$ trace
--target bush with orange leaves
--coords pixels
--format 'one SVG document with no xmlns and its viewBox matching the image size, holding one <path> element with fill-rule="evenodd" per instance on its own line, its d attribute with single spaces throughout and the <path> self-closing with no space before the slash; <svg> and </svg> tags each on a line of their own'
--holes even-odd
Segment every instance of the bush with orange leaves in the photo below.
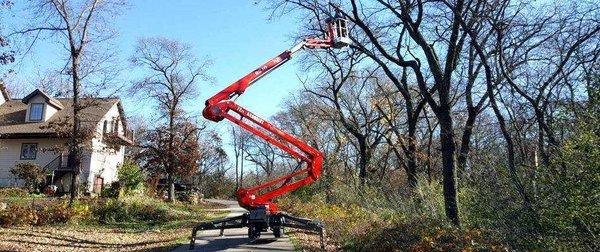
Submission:
<svg viewBox="0 0 600 252">
<path fill-rule="evenodd" d="M 383 221 L 376 214 L 369 212 L 357 205 L 353 204 L 333 205 L 318 201 L 308 202 L 302 202 L 297 198 L 289 197 L 279 201 L 280 207 L 295 215 L 319 220 L 323 221 L 326 227 L 326 232 L 328 237 L 333 238 L 335 242 L 341 245 L 352 243 L 353 238 L 365 236 L 367 231 L 377 226 L 381 226 Z"/>
<path fill-rule="evenodd" d="M 29 225 L 40 226 L 52 224 L 58 224 L 76 221 L 86 218 L 90 215 L 90 210 L 87 204 L 77 202 L 70 208 L 67 203 L 63 201 L 52 201 L 37 205 L 23 204 L 11 204 L 5 209 L 0 211 L 0 226 L 4 227 L 17 226 L 25 226 Z"/>
</svg>

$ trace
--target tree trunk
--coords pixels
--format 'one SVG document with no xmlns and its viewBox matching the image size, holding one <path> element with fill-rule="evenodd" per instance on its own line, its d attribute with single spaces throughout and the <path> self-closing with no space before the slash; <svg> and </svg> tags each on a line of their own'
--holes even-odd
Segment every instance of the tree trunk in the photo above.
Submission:
<svg viewBox="0 0 600 252">
<path fill-rule="evenodd" d="M 79 102 L 80 84 L 80 79 L 78 74 L 79 64 L 79 54 L 75 48 L 71 48 L 71 57 L 73 96 L 73 121 L 72 130 L 69 143 L 69 155 L 68 164 L 72 171 L 69 205 L 72 206 L 75 199 L 78 195 L 80 167 L 80 156 L 81 154 L 79 148 L 78 140 L 80 129 L 80 118 L 79 114 L 80 106 Z"/>
<path fill-rule="evenodd" d="M 175 158 L 173 155 L 174 152 L 175 128 L 174 122 L 175 118 L 175 112 L 176 104 L 172 104 L 172 106 L 169 111 L 169 133 L 168 152 L 171 156 L 168 161 L 167 168 L 168 184 L 169 188 L 168 193 L 168 202 L 174 202 L 175 200 L 174 178 L 175 166 L 177 164 L 174 164 Z"/>
<path fill-rule="evenodd" d="M 537 147 L 542 158 L 543 164 L 544 166 L 548 166 L 550 162 L 550 158 L 549 158 L 548 154 L 545 149 L 545 143 L 544 145 L 545 140 L 544 131 L 542 126 L 541 123 L 540 124 L 538 120 L 538 140 Z"/>
<path fill-rule="evenodd" d="M 530 198 L 526 191 L 524 186 L 519 177 L 516 168 L 514 145 L 513 139 L 508 130 L 504 117 L 500 111 L 497 105 L 493 92 L 493 88 L 490 81 L 488 79 L 487 90 L 490 97 L 490 105 L 492 106 L 493 110 L 498 122 L 504 139 L 506 143 L 508 166 L 511 181 L 516 188 L 518 193 L 522 199 L 525 207 L 531 214 L 533 216 L 535 225 L 539 228 L 538 216 L 536 211 L 534 208 Z"/>
<path fill-rule="evenodd" d="M 416 187 L 417 183 L 416 171 L 417 169 L 416 154 L 416 120 L 413 122 L 409 122 L 408 137 L 408 142 L 407 151 L 405 154 L 407 158 L 407 179 L 410 187 L 412 188 Z"/>
<path fill-rule="evenodd" d="M 432 169 L 433 163 L 432 156 L 433 134 L 434 131 L 436 126 L 432 128 L 428 117 L 426 113 L 425 115 L 426 121 L 427 123 L 428 133 L 427 150 L 426 148 L 427 154 L 427 164 L 426 162 L 427 167 L 426 170 L 428 183 L 432 183 Z"/>
<path fill-rule="evenodd" d="M 477 113 L 471 110 L 468 112 L 468 116 L 462 136 L 458 159 L 457 177 L 462 178 L 466 170 L 468 157 L 470 149 L 470 142 Z"/>
<path fill-rule="evenodd" d="M 455 146 L 453 138 L 452 119 L 450 113 L 450 106 L 443 106 L 441 109 L 439 119 L 441 133 L 440 138 L 440 142 L 442 150 L 442 164 L 444 199 L 446 216 L 453 224 L 458 225 L 460 224 L 458 213 L 458 209 L 456 193 L 456 186 L 454 174 L 455 164 L 454 158 Z"/>
<path fill-rule="evenodd" d="M 237 146 L 234 146 L 235 150 L 235 170 L 236 190 L 240 187 L 239 178 L 239 154 L 237 148 Z M 235 138 L 235 135 L 234 136 Z"/>
<path fill-rule="evenodd" d="M 167 176 L 168 192 L 168 196 L 167 200 L 170 202 L 174 202 L 175 200 L 175 192 L 174 179 L 172 174 L 170 173 L 169 172 Z"/>
<path fill-rule="evenodd" d="M 359 145 L 359 172 L 360 186 L 364 186 L 367 175 L 366 171 L 368 162 L 366 140 L 361 138 L 358 139 Z"/>
<path fill-rule="evenodd" d="M 240 169 L 240 176 L 239 181 L 240 187 L 243 187 L 243 183 L 244 167 L 244 155 L 245 143 L 243 139 L 240 140 L 242 141 L 241 148 L 241 152 Z"/>
<path fill-rule="evenodd" d="M 70 192 L 69 205 L 71 208 L 73 204 L 75 199 L 78 197 L 79 191 L 78 193 L 79 179 L 79 172 L 76 170 L 79 170 L 75 167 L 73 167 L 73 172 L 71 172 L 71 179 Z"/>
<path fill-rule="evenodd" d="M 505 125 L 504 120 L 502 116 L 497 114 L 498 122 L 499 120 L 501 130 L 506 143 L 508 163 L 508 167 L 511 179 L 523 201 L 526 208 L 535 216 L 537 216 L 536 212 L 533 207 L 531 200 L 529 196 L 526 192 L 523 184 L 518 175 L 516 168 L 514 145 L 513 140 Z"/>
</svg>

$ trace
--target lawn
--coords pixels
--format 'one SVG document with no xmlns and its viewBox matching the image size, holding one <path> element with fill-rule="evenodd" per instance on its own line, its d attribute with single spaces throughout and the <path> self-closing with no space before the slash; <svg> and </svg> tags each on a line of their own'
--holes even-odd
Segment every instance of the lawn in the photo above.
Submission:
<svg viewBox="0 0 600 252">
<path fill-rule="evenodd" d="M 82 198 L 75 205 L 73 209 L 67 207 L 65 199 L 29 195 L 16 197 L 6 195 L 0 198 L 0 203 L 4 203 L 6 208 L 0 210 L 0 251 L 111 251 L 168 250 L 178 245 L 187 243 L 193 226 L 198 222 L 224 216 L 228 212 L 219 210 L 222 206 L 217 204 L 207 203 L 201 203 L 194 205 L 182 202 L 172 203 L 167 203 L 160 200 L 147 197 L 129 197 L 118 199 L 102 199 Z"/>
<path fill-rule="evenodd" d="M 187 226 L 162 230 L 145 230 L 141 231 L 137 230 L 117 228 L 82 226 L 64 225 L 63 226 L 25 227 L 0 228 L 0 250 L 5 251 L 70 251 L 74 250 L 95 251 L 131 251 L 148 250 L 165 251 L 178 245 L 187 242 L 187 238 L 192 230 Z"/>
</svg>

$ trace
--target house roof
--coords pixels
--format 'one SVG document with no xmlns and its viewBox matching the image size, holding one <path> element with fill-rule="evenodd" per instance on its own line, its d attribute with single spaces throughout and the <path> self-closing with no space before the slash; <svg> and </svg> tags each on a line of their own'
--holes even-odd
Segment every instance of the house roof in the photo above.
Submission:
<svg viewBox="0 0 600 252">
<path fill-rule="evenodd" d="M 11 100 L 11 99 L 10 95 L 6 89 L 6 87 L 5 87 L 3 82 L 0 79 L 0 95 L 4 95 L 2 96 L 5 97 L 6 100 Z"/>
<path fill-rule="evenodd" d="M 42 122 L 25 122 L 27 106 L 22 100 L 11 100 L 6 102 L 0 106 L 0 138 L 29 137 L 56 136 L 56 132 L 51 127 L 52 123 L 68 122 L 72 123 L 73 119 L 72 98 L 52 98 L 54 102 L 58 102 L 61 107 L 70 109 L 62 109 L 57 111 L 49 120 Z M 93 128 L 97 126 L 100 121 L 109 110 L 116 104 L 118 105 L 121 113 L 121 117 L 124 118 L 121 107 L 120 100 L 116 98 L 85 98 L 80 100 L 84 108 L 80 111 L 81 125 L 83 127 Z M 126 120 L 122 120 L 124 125 Z"/>
<path fill-rule="evenodd" d="M 22 102 L 26 104 L 28 103 L 30 99 L 34 97 L 39 95 L 43 97 L 47 103 L 51 105 L 60 110 L 61 109 L 65 108 L 64 107 L 58 100 L 52 97 L 46 93 L 40 90 L 41 89 L 37 89 L 22 99 Z"/>
</svg>

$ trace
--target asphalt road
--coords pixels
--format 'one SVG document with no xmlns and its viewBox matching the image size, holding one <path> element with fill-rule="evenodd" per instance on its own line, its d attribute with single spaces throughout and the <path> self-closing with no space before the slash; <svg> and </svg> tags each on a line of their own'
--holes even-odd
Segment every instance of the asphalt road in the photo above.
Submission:
<svg viewBox="0 0 600 252">
<path fill-rule="evenodd" d="M 277 239 L 269 232 L 262 233 L 261 238 L 253 241 L 247 238 L 247 228 L 240 228 L 236 229 L 229 229 L 225 230 L 223 238 L 219 236 L 219 230 L 212 230 L 199 232 L 196 242 L 194 251 L 295 251 L 292 243 L 287 235 Z M 227 206 L 226 210 L 230 211 L 228 217 L 242 215 L 246 210 L 239 207 L 237 201 L 223 200 L 206 200 L 208 201 L 223 204 Z M 189 244 L 184 244 L 173 250 L 178 252 L 185 251 L 189 251 Z"/>
</svg>

